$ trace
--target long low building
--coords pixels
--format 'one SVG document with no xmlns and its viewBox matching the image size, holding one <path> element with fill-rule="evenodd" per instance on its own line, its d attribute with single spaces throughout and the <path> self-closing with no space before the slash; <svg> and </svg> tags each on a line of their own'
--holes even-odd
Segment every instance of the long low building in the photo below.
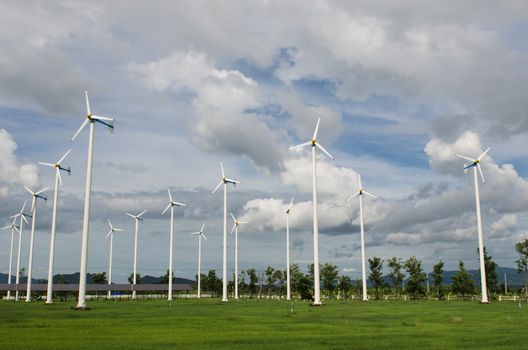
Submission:
<svg viewBox="0 0 528 350">
<path fill-rule="evenodd" d="M 135 286 L 131 284 L 87 284 L 86 287 L 87 291 L 134 291 L 132 290 L 141 291 L 168 291 L 168 284 L 136 284 Z M 53 292 L 73 292 L 79 290 L 79 284 L 53 284 Z M 17 284 L 0 284 L 0 292 L 9 290 L 14 291 L 18 290 L 24 292 L 28 289 L 26 284 L 19 284 L 17 289 Z M 190 285 L 184 284 L 173 284 L 173 291 L 192 291 L 193 289 Z M 47 284 L 32 284 L 31 287 L 32 291 L 37 292 L 47 292 Z"/>
</svg>

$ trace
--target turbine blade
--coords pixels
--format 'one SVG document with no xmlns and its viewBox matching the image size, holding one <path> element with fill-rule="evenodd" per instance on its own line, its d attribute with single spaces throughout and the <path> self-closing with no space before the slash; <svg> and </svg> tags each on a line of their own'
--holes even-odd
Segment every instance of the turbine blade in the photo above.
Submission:
<svg viewBox="0 0 528 350">
<path fill-rule="evenodd" d="M 223 179 L 214 189 L 212 192 L 213 195 L 223 183 Z"/>
<path fill-rule="evenodd" d="M 34 193 L 34 192 L 29 189 L 28 187 L 24 186 L 23 186 L 33 197 Z"/>
<path fill-rule="evenodd" d="M 235 224 L 233 226 L 232 230 L 230 231 L 231 235 L 235 230 L 237 226 L 236 221 Z"/>
<path fill-rule="evenodd" d="M 90 121 L 87 117 L 83 122 L 80 127 L 74 135 L 71 140 L 72 143 L 78 135 L 82 130 Z"/>
<path fill-rule="evenodd" d="M 87 115 L 91 115 L 90 107 L 89 102 L 88 93 L 86 89 L 85 92 L 85 99 L 86 103 Z"/>
<path fill-rule="evenodd" d="M 204 238 L 206 242 L 207 241 L 208 241 L 205 235 L 202 233 L 200 236 Z"/>
<path fill-rule="evenodd" d="M 485 183 L 485 181 L 483 173 L 481 169 L 480 165 L 475 166 L 477 167 L 479 173 L 483 183 Z"/>
<path fill-rule="evenodd" d="M 476 159 L 480 161 L 491 149 L 491 147 L 489 147 Z"/>
<path fill-rule="evenodd" d="M 60 161 L 57 161 L 57 164 L 61 164 L 62 162 L 68 155 L 71 151 L 71 149 L 67 149 L 69 150 L 58 160 Z"/>
<path fill-rule="evenodd" d="M 348 202 L 359 195 L 359 192 L 356 193 L 348 198 L 347 198 L 346 202 Z"/>
<path fill-rule="evenodd" d="M 320 143 L 316 142 L 315 146 L 322 150 L 327 156 L 333 160 L 334 159 L 335 159 Z"/>
<path fill-rule="evenodd" d="M 46 166 L 55 167 L 55 164 L 48 163 L 42 162 L 38 162 L 38 164 Z"/>
<path fill-rule="evenodd" d="M 60 187 L 64 186 L 63 185 L 61 177 L 59 168 L 55 168 L 56 170 L 56 175 L 58 176 Z"/>
<path fill-rule="evenodd" d="M 12 227 L 12 225 L 9 225 L 2 227 L 2 229 L 11 229 Z"/>
<path fill-rule="evenodd" d="M 22 218 L 25 222 L 27 225 L 29 223 L 25 216 L 25 214 L 22 214 Z"/>
<path fill-rule="evenodd" d="M 169 203 L 165 209 L 163 210 L 161 214 L 164 215 L 165 212 L 171 207 L 172 203 Z"/>
<path fill-rule="evenodd" d="M 178 206 L 182 207 L 186 207 L 187 205 L 183 203 L 177 202 L 172 202 L 172 204 Z"/>
<path fill-rule="evenodd" d="M 377 198 L 378 197 L 364 190 L 362 192 L 367 195 L 373 198 Z"/>
<path fill-rule="evenodd" d="M 113 118 L 100 116 L 96 115 L 91 115 L 92 119 L 102 121 L 106 121 L 113 122 L 116 120 Z"/>
<path fill-rule="evenodd" d="M 361 175 L 359 173 L 358 175 L 358 183 L 359 189 L 362 189 Z"/>
<path fill-rule="evenodd" d="M 113 232 L 111 229 L 106 236 L 105 239 L 107 239 Z"/>
<path fill-rule="evenodd" d="M 313 138 L 311 139 L 316 140 L 317 136 L 320 123 L 321 118 L 319 117 L 317 121 L 316 127 L 314 132 L 313 137 Z"/>
<path fill-rule="evenodd" d="M 27 201 L 24 201 L 23 206 L 20 212 L 20 213 L 24 213 L 23 212 L 27 203 Z"/>
<path fill-rule="evenodd" d="M 137 218 L 133 215 L 127 212 L 128 213 L 124 213 L 127 215 L 135 219 Z"/>
<path fill-rule="evenodd" d="M 455 152 L 455 156 L 456 156 L 463 159 L 467 160 L 473 163 L 476 160 L 469 157 L 456 153 Z"/>
<path fill-rule="evenodd" d="M 200 231 L 201 234 L 202 232 L 202 235 L 206 224 L 204 223 L 201 228 Z"/>
<path fill-rule="evenodd" d="M 115 228 L 112 230 L 115 232 L 123 232 L 124 230 L 125 229 Z"/>
<path fill-rule="evenodd" d="M 232 213 L 230 213 L 230 215 L 235 222 L 236 222 L 236 219 Z"/>
<path fill-rule="evenodd" d="M 244 221 L 238 221 L 238 224 L 248 224 L 248 222 Z"/>
<path fill-rule="evenodd" d="M 38 195 L 43 192 L 49 189 L 49 187 L 44 187 L 46 188 L 39 190 L 41 191 L 36 192 L 35 195 Z"/>
<path fill-rule="evenodd" d="M 226 178 L 225 177 L 225 181 L 229 183 L 231 183 L 235 185 L 240 183 L 240 181 L 232 179 Z"/>
<path fill-rule="evenodd" d="M 137 214 L 137 218 L 141 217 L 142 215 L 148 211 L 148 209 L 146 209 L 143 211 L 138 215 Z"/>
<path fill-rule="evenodd" d="M 293 146 L 290 146 L 289 149 L 291 151 L 297 151 L 305 147 L 305 146 L 312 145 L 312 141 L 309 141 L 307 142 Z"/>
<path fill-rule="evenodd" d="M 172 202 L 173 201 L 171 193 L 169 188 L 167 189 L 169 197 L 169 201 Z"/>
<path fill-rule="evenodd" d="M 112 231 L 113 229 L 113 225 L 112 225 L 110 220 L 109 219 L 108 217 L 107 220 L 110 228 L 111 228 Z"/>
<path fill-rule="evenodd" d="M 288 206 L 288 210 L 291 210 L 293 205 L 294 197 L 292 197 L 290 202 Z"/>
<path fill-rule="evenodd" d="M 225 174 L 223 166 L 223 162 L 221 160 L 220 162 L 221 170 L 222 178 L 226 177 L 225 176 Z"/>
</svg>

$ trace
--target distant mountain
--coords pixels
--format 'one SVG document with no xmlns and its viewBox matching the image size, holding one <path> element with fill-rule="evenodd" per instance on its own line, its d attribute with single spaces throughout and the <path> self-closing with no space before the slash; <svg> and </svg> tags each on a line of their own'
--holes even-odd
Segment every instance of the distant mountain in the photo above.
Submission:
<svg viewBox="0 0 528 350">
<path fill-rule="evenodd" d="M 62 281 L 67 284 L 79 284 L 79 272 L 71 274 L 60 274 Z M 146 275 L 141 278 L 141 283 L 146 284 L 157 284 L 161 283 L 162 277 L 155 277 Z M 197 283 L 192 280 L 184 278 L 180 278 L 176 277 L 174 283 L 177 284 L 185 284 L 193 286 Z M 0 273 L 0 284 L 6 284 L 8 280 L 8 274 Z M 36 284 L 43 283 L 47 283 L 47 279 L 36 279 L 32 278 L 32 283 Z M 87 273 L 87 283 L 89 284 L 93 283 L 92 278 L 92 274 Z M 14 276 L 11 276 L 11 283 L 14 284 L 16 279 Z M 27 280 L 27 276 L 26 278 L 21 279 L 21 283 L 25 283 Z M 59 275 L 54 275 L 54 280 L 57 284 L 57 279 Z"/>
</svg>

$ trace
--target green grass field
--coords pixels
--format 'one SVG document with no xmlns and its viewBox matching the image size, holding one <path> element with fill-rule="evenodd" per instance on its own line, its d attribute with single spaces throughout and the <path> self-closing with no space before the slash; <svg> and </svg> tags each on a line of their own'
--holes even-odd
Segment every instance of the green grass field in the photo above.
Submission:
<svg viewBox="0 0 528 350">
<path fill-rule="evenodd" d="M 405 349 L 528 349 L 528 305 L 511 302 L 496 302 L 490 305 L 482 305 L 472 302 L 354 302 L 326 302 L 324 306 L 315 308 L 301 302 L 294 302 L 294 313 L 290 314 L 290 303 L 285 301 L 251 300 L 232 301 L 224 305 L 217 300 L 175 300 L 171 306 L 165 301 L 126 301 L 90 302 L 91 311 L 72 311 L 72 303 L 58 303 L 53 304 L 0 302 L 0 343 L 4 349 L 209 349 Z"/>
</svg>

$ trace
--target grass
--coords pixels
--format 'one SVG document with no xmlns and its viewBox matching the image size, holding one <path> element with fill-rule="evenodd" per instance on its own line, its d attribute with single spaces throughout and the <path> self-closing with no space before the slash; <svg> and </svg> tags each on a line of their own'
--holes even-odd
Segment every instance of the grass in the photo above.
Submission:
<svg viewBox="0 0 528 350">
<path fill-rule="evenodd" d="M 0 327 L 0 337 L 3 349 L 128 349 L 366 349 L 524 349 L 528 343 L 528 305 L 509 302 L 482 305 L 472 302 L 350 302 L 330 301 L 321 307 L 311 307 L 306 303 L 294 302 L 294 314 L 290 313 L 290 303 L 285 301 L 257 300 L 241 300 L 223 305 L 217 300 L 175 300 L 171 306 L 165 301 L 127 301 L 91 302 L 92 311 L 71 311 L 72 303 L 58 303 L 53 304 L 0 302 L 0 316 L 3 321 Z"/>
</svg>

